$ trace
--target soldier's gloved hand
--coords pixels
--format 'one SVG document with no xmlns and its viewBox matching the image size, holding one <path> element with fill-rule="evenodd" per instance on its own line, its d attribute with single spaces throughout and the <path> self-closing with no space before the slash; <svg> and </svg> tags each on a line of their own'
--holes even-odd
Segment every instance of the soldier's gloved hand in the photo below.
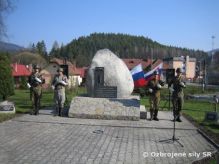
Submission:
<svg viewBox="0 0 219 164">
<path fill-rule="evenodd" d="M 35 77 L 35 79 L 37 82 L 42 83 L 42 82 L 39 78 Z"/>
<path fill-rule="evenodd" d="M 53 84 L 51 87 L 54 91 L 55 87 Z"/>
<path fill-rule="evenodd" d="M 163 87 L 159 84 L 157 84 L 157 88 L 160 89 Z"/>
<path fill-rule="evenodd" d="M 153 93 L 153 89 L 149 88 L 149 93 Z"/>
<path fill-rule="evenodd" d="M 165 82 L 162 80 L 160 80 L 160 85 L 163 86 L 165 85 Z"/>
<path fill-rule="evenodd" d="M 31 86 L 29 83 L 28 84 L 27 82 L 27 86 L 30 90 Z"/>
<path fill-rule="evenodd" d="M 180 86 L 184 88 L 186 87 L 184 82 L 180 82 Z"/>
<path fill-rule="evenodd" d="M 62 80 L 60 83 L 64 85 L 68 85 L 67 84 L 66 82 Z"/>
<path fill-rule="evenodd" d="M 171 86 L 169 89 L 170 92 L 174 92 L 174 90 Z"/>
</svg>

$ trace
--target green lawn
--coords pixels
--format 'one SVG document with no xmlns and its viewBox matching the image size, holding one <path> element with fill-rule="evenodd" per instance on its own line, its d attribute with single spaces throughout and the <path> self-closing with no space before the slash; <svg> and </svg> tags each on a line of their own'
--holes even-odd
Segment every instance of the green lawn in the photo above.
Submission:
<svg viewBox="0 0 219 164">
<path fill-rule="evenodd" d="M 13 96 L 9 97 L 9 100 L 14 102 L 15 104 L 16 109 L 16 113 L 29 113 L 29 112 L 32 107 L 32 103 L 30 99 L 30 94 L 29 90 L 15 90 L 15 94 Z M 53 93 L 52 89 L 47 91 L 43 91 L 42 97 L 41 100 L 41 108 L 49 107 L 54 106 Z M 66 105 L 69 105 L 72 98 L 77 95 L 85 93 L 85 88 L 74 88 L 76 89 L 66 90 L 66 96 L 67 98 Z"/>
<path fill-rule="evenodd" d="M 215 133 L 219 134 L 219 126 L 217 123 L 211 122 L 206 122 L 204 121 L 205 115 L 206 112 L 210 111 L 214 111 L 214 105 L 211 103 L 207 101 L 188 100 L 185 100 L 183 108 L 183 113 L 191 117 L 199 124 L 206 127 L 208 129 Z M 160 106 L 160 110 L 168 110 L 169 105 L 168 98 L 169 98 L 168 91 L 167 89 L 163 89 L 161 92 L 161 99 Z M 195 94 L 193 93 L 199 94 L 203 94 L 201 89 L 199 88 L 201 87 L 189 86 L 184 90 L 185 97 L 190 94 Z M 141 98 L 141 104 L 147 106 L 145 107 L 149 107 L 149 103 L 148 96 Z M 204 94 L 219 92 L 219 91 L 218 87 L 217 89 L 207 89 Z M 172 109 L 172 103 L 170 103 L 171 107 Z"/>
<path fill-rule="evenodd" d="M 15 114 L 9 114 L 3 113 L 5 114 L 0 114 L 0 122 L 1 122 L 11 119 L 15 117 Z"/>
<path fill-rule="evenodd" d="M 210 122 L 203 122 L 205 115 L 206 111 L 213 111 L 213 104 L 212 104 L 208 102 L 204 102 L 192 100 L 185 100 L 184 106 L 183 109 L 183 113 L 192 117 L 198 123 L 203 125 L 207 128 L 214 132 L 219 134 L 219 129 L 217 124 Z M 16 109 L 16 113 L 29 113 L 29 111 L 32 107 L 31 102 L 29 96 L 29 90 L 15 90 L 15 95 L 9 97 L 9 100 L 13 101 L 15 104 Z M 48 107 L 50 107 L 54 105 L 53 96 L 53 92 L 54 91 L 51 90 L 47 91 L 43 91 L 43 95 L 41 101 L 41 108 Z M 85 88 L 81 87 L 83 88 L 77 88 L 70 90 L 66 90 L 67 100 L 65 105 L 69 105 L 72 98 L 77 95 L 81 94 L 86 93 L 86 92 Z M 168 89 L 163 89 L 161 92 L 161 97 L 160 110 L 168 110 L 169 105 L 168 98 Z M 184 90 L 185 92 L 185 97 L 190 94 L 202 94 L 202 91 L 200 87 L 189 86 Z M 141 104 L 147 106 L 145 107 L 149 107 L 148 96 L 141 98 Z M 204 92 L 206 93 L 212 93 L 219 92 L 219 91 L 218 87 L 217 89 L 208 89 Z M 8 118 L 14 117 L 14 115 L 5 115 L 7 119 Z M 0 119 L 4 120 L 3 117 L 5 117 L 0 115 Z M 169 104 L 172 106 L 172 103 Z"/>
</svg>

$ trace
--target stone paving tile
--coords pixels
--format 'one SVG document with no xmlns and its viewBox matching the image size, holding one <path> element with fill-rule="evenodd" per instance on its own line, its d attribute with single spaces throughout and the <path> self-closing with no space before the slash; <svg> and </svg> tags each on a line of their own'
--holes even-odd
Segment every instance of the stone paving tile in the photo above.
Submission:
<svg viewBox="0 0 219 164">
<path fill-rule="evenodd" d="M 40 117 L 36 116 L 25 115 L 22 117 L 14 118 L 19 121 L 23 121 L 28 122 L 26 121 L 35 122 L 42 122 L 46 123 L 47 122 L 51 123 L 68 124 L 90 125 L 110 126 L 128 127 L 126 126 L 141 128 L 141 127 L 145 127 L 152 128 L 150 127 L 157 128 L 173 128 L 173 121 L 169 121 L 173 119 L 171 112 L 167 112 L 161 111 L 159 113 L 159 117 L 160 121 L 158 122 L 154 121 L 150 121 L 141 119 L 140 121 L 136 121 L 116 120 L 107 120 L 87 119 L 71 118 L 61 117 L 63 118 L 57 117 L 50 117 L 48 120 L 49 113 L 48 115 L 48 110 L 43 110 L 39 112 L 41 113 Z M 180 123 L 176 122 L 176 127 L 179 129 L 196 129 L 189 121 L 182 117 L 183 123 Z M 46 111 L 47 113 L 44 112 Z"/>
<path fill-rule="evenodd" d="M 164 119 L 165 113 L 163 113 L 159 122 L 143 120 L 139 121 L 98 120 L 83 119 L 65 118 L 55 117 L 43 114 L 36 116 L 25 115 L 0 124 L 0 164 L 35 163 L 72 163 L 93 163 L 103 164 L 106 163 L 126 163 L 130 164 L 141 163 L 190 163 L 195 160 L 200 159 L 202 155 L 199 158 L 192 153 L 212 152 L 216 150 L 213 146 L 204 139 L 188 121 L 183 118 L 183 124 L 177 124 L 176 136 L 185 147 L 181 147 L 176 141 L 175 143 L 159 142 L 163 140 L 172 138 L 172 122 Z M 186 157 L 168 158 L 162 156 L 173 153 L 184 153 L 185 151 Z M 170 113 L 166 113 L 166 117 L 171 115 Z M 190 152 L 191 157 L 188 156 Z"/>
</svg>

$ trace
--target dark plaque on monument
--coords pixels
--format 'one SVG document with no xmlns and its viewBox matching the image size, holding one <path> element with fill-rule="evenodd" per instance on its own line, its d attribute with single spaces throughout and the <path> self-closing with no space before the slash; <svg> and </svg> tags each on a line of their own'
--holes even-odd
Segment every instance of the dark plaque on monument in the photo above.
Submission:
<svg viewBox="0 0 219 164">
<path fill-rule="evenodd" d="M 117 87 L 115 86 L 104 86 L 104 67 L 96 67 L 94 73 L 94 96 L 98 98 L 117 98 Z"/>
<path fill-rule="evenodd" d="M 104 67 L 96 67 L 95 69 L 94 78 L 94 82 L 95 82 L 94 86 L 97 88 L 101 86 L 104 86 Z"/>
</svg>

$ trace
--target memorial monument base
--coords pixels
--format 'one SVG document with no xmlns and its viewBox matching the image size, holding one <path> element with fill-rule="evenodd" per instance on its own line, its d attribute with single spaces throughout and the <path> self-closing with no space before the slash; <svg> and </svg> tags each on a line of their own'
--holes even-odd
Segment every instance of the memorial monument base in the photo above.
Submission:
<svg viewBox="0 0 219 164">
<path fill-rule="evenodd" d="M 68 115 L 70 117 L 82 118 L 101 119 L 106 119 L 127 120 L 139 120 L 140 118 L 140 100 L 139 96 L 132 96 L 128 98 L 102 98 L 82 97 L 76 97 L 72 99 Z"/>
</svg>

